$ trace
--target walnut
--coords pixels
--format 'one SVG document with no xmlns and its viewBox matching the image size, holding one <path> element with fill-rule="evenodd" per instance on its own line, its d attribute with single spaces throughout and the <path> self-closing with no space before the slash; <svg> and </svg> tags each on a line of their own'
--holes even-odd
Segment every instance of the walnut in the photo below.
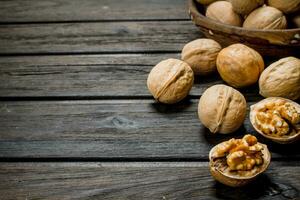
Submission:
<svg viewBox="0 0 300 200">
<path fill-rule="evenodd" d="M 288 14 L 296 12 L 300 10 L 300 0 L 267 0 L 268 5 L 269 5 L 278 9 L 287 14 Z"/>
<path fill-rule="evenodd" d="M 230 0 L 231 3 L 233 7 L 233 10 L 239 14 L 244 15 L 244 16 L 247 15 L 256 8 L 264 4 L 264 0 Z"/>
<path fill-rule="evenodd" d="M 262 73 L 259 79 L 260 94 L 265 97 L 280 97 L 287 98 L 292 100 L 296 100 L 300 98 L 300 59 L 293 57 L 288 57 L 279 60 L 275 62 L 268 67 Z"/>
<path fill-rule="evenodd" d="M 217 69 L 222 79 L 230 85 L 239 88 L 248 86 L 253 84 L 257 82 L 261 73 L 264 69 L 264 62 L 262 56 L 258 52 L 251 48 L 245 45 L 241 44 L 233 44 L 221 50 L 217 58 Z"/>
<path fill-rule="evenodd" d="M 234 139 L 234 138 L 216 145 L 210 152 L 209 156 L 210 160 L 210 170 L 215 179 L 219 181 L 224 184 L 231 186 L 241 186 L 248 183 L 254 179 L 258 175 L 267 169 L 270 162 L 270 154 L 267 148 L 267 146 L 258 142 L 255 136 L 247 134 L 241 139 Z"/>
<path fill-rule="evenodd" d="M 196 75 L 206 75 L 215 71 L 216 71 L 216 59 L 218 54 L 221 50 L 222 48 L 220 44 L 215 41 L 211 39 L 197 39 L 185 45 L 182 51 L 182 52 L 181 56 L 183 61 L 187 62 L 191 67 Z"/>
<path fill-rule="evenodd" d="M 237 130 L 241 126 L 244 121 L 246 115 L 246 111 L 247 107 L 245 98 L 240 92 L 231 87 L 222 84 L 218 84 L 211 87 L 206 90 L 202 95 L 199 102 L 198 109 L 198 115 L 200 120 L 204 126 L 208 128 L 213 133 L 219 133 L 226 134 L 231 133 Z"/>
<path fill-rule="evenodd" d="M 255 129 L 264 136 L 276 142 L 283 143 L 288 143 L 296 141 L 300 136 L 300 128 L 299 130 L 300 122 L 300 106 L 296 103 L 290 100 L 278 97 L 272 97 L 263 100 L 255 105 L 251 106 L 250 116 L 250 120 Z"/>
<path fill-rule="evenodd" d="M 287 22 L 286 18 L 283 13 L 279 10 L 275 8 L 269 6 L 265 6 L 256 9 L 248 15 L 243 24 L 244 29 L 245 28 L 254 29 L 261 29 L 265 30 L 270 29 L 286 29 L 287 27 Z"/>
<path fill-rule="evenodd" d="M 209 5 L 206 11 L 206 17 L 217 21 L 222 23 L 234 26 L 242 26 L 242 20 L 240 16 L 236 13 L 234 11 L 230 2 L 224 1 L 217 1 Z"/>
<path fill-rule="evenodd" d="M 187 96 L 189 92 L 192 87 L 194 80 L 194 75 L 192 70 L 190 66 L 186 63 L 180 60 L 174 59 L 169 59 L 162 61 L 155 66 L 151 71 L 148 77 L 147 81 L 147 85 L 149 90 L 157 101 L 168 104 L 172 104 L 178 102 Z"/>
<path fill-rule="evenodd" d="M 293 16 L 291 20 L 292 24 L 294 28 L 300 28 L 300 14 Z"/>
</svg>

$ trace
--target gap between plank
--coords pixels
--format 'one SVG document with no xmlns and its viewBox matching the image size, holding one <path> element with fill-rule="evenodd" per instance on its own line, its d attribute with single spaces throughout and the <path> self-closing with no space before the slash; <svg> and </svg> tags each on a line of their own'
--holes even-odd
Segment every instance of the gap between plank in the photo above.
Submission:
<svg viewBox="0 0 300 200">
<path fill-rule="evenodd" d="M 136 158 L 112 158 L 90 157 L 35 157 L 37 158 L 29 157 L 1 157 L 0 159 L 0 163 L 7 162 L 131 162 L 129 163 L 136 162 L 156 162 L 171 163 L 182 162 L 180 163 L 189 162 L 208 162 L 209 160 L 205 158 L 142 158 L 144 157 Z M 280 158 L 272 158 L 272 161 L 278 162 L 282 161 L 289 162 L 300 161 L 300 158 L 295 157 L 291 157 L 287 158 L 282 157 Z"/>
<path fill-rule="evenodd" d="M 54 24 L 73 23 L 104 23 L 123 22 L 155 22 L 180 21 L 189 21 L 192 19 L 188 18 L 177 18 L 179 19 L 174 18 L 172 19 L 114 19 L 96 20 L 75 20 L 57 21 L 24 21 L 20 22 L 16 21 L 0 21 L 0 26 L 3 25 L 22 25 L 41 24 Z"/>
</svg>

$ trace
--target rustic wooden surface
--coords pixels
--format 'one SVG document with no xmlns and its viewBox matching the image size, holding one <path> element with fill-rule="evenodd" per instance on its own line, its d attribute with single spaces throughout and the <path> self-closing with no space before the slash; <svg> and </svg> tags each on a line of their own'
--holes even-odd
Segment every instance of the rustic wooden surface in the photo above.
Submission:
<svg viewBox="0 0 300 200">
<path fill-rule="evenodd" d="M 195 85 L 187 99 L 175 105 L 162 105 L 153 100 L 146 87 L 146 78 L 153 65 L 166 58 L 180 58 L 180 51 L 185 43 L 203 36 L 188 18 L 185 0 L 105 0 L 67 1 L 63 0 L 27 1 L 16 0 L 8 1 L 0 0 L 0 195 L 0 199 L 160 199 L 299 199 L 300 181 L 299 144 L 287 145 L 274 144 L 260 137 L 254 130 L 247 119 L 239 130 L 231 135 L 212 135 L 199 121 L 197 115 L 198 100 L 205 89 L 212 85 L 223 82 L 217 75 L 206 77 L 196 77 Z M 246 132 L 257 135 L 260 141 L 268 144 L 273 157 L 270 169 L 255 182 L 247 187 L 236 189 L 230 188 L 215 182 L 209 174 L 207 164 L 209 151 L 212 146 L 231 137 L 242 137 Z M 262 99 L 258 94 L 257 85 L 241 90 L 250 105 Z M 266 58 L 268 64 L 278 58 Z"/>
</svg>

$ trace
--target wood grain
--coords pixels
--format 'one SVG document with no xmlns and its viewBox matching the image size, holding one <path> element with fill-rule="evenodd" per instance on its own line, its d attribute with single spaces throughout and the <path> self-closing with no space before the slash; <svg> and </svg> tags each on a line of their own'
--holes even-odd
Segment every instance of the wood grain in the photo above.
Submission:
<svg viewBox="0 0 300 200">
<path fill-rule="evenodd" d="M 189 19 L 186 7 L 186 1 L 182 0 L 121 0 L 123 1 L 117 0 L 74 0 L 70 1 L 60 0 L 45 0 L 41 1 L 37 0 L 11 0 L 13 1 L 0 0 L 0 23 L 25 22 L 38 22 L 73 21 L 120 20 L 142 20 L 181 19 Z"/>
<path fill-rule="evenodd" d="M 180 54 L 111 54 L 107 55 L 91 55 L 49 56 L 16 56 L 0 57 L 0 97 L 44 97 L 78 98 L 91 97 L 104 98 L 111 97 L 115 98 L 120 97 L 136 98 L 141 97 L 151 98 L 151 95 L 146 87 L 146 82 L 148 74 L 154 65 L 164 59 L 172 58 L 176 58 L 180 59 Z M 218 75 L 215 74 L 207 77 L 197 77 L 190 95 L 197 98 L 209 87 L 216 84 L 224 83 Z M 258 99 L 259 98 L 257 85 L 241 90 L 248 99 Z"/>
<path fill-rule="evenodd" d="M 154 51 L 166 52 L 171 51 L 181 51 L 182 47 L 188 42 L 203 35 L 194 27 L 190 21 L 155 21 L 153 22 L 104 22 L 82 23 L 62 23 L 40 24 L 4 25 L 0 25 L 0 54 L 45 54 L 49 53 L 53 54 L 66 53 L 82 53 L 133 52 L 142 52 L 144 53 Z"/>
<path fill-rule="evenodd" d="M 255 199 L 295 199 L 299 197 L 300 181 L 300 167 L 299 162 L 289 163 L 273 162 L 268 170 L 261 176 L 251 184 L 242 188 L 230 188 L 214 181 L 209 173 L 207 163 L 121 163 L 53 163 L 0 163 L 0 191 L 2 200 L 15 199 L 100 199 L 104 200 L 113 199 L 130 199 L 134 200 L 147 199 L 209 199 L 230 199 L 237 200 L 242 199 L 246 200 Z"/>
<path fill-rule="evenodd" d="M 260 141 L 265 142 L 253 129 L 249 122 L 248 116 L 243 126 L 235 133 L 231 135 L 213 135 L 199 122 L 197 114 L 198 100 L 188 100 L 176 105 L 169 106 L 156 103 L 152 100 L 97 100 L 87 101 L 17 101 L 13 102 L 5 101 L 0 101 L 0 158 L 71 158 L 94 159 L 131 159 L 164 160 L 168 159 L 199 160 L 208 158 L 208 153 L 212 146 L 231 137 L 240 137 L 246 133 L 252 133 L 259 137 Z M 268 142 L 273 157 L 280 159 L 294 159 L 300 157 L 300 153 L 297 144 L 282 146 Z"/>
</svg>

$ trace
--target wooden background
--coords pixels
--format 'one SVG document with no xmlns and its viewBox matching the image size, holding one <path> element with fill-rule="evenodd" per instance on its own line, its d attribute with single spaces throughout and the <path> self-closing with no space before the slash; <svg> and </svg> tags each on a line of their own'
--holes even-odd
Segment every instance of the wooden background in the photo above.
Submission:
<svg viewBox="0 0 300 200">
<path fill-rule="evenodd" d="M 230 135 L 212 135 L 199 121 L 197 115 L 198 99 L 206 88 L 218 83 L 223 83 L 219 76 L 196 77 L 196 82 L 188 98 L 182 102 L 175 105 L 163 105 L 155 102 L 146 88 L 147 76 L 152 67 L 162 59 L 173 58 L 180 58 L 180 52 L 185 43 L 203 36 L 189 19 L 185 0 L 74 0 L 70 1 L 62 0 L 0 0 L 0 173 L 0 199 L 163 199 L 299 199 L 300 181 L 300 157 L 299 144 L 285 145 L 274 144 L 258 136 L 247 119 L 244 124 L 237 132 Z M 208 152 L 213 145 L 232 137 L 240 137 L 246 133 L 257 135 L 260 141 L 268 144 L 272 154 L 272 160 L 270 168 L 252 184 L 243 188 L 233 189 L 215 182 L 210 175 L 208 169 Z M 262 99 L 258 94 L 257 85 L 241 90 L 250 105 Z M 268 64 L 279 58 L 266 58 Z"/>
</svg>

